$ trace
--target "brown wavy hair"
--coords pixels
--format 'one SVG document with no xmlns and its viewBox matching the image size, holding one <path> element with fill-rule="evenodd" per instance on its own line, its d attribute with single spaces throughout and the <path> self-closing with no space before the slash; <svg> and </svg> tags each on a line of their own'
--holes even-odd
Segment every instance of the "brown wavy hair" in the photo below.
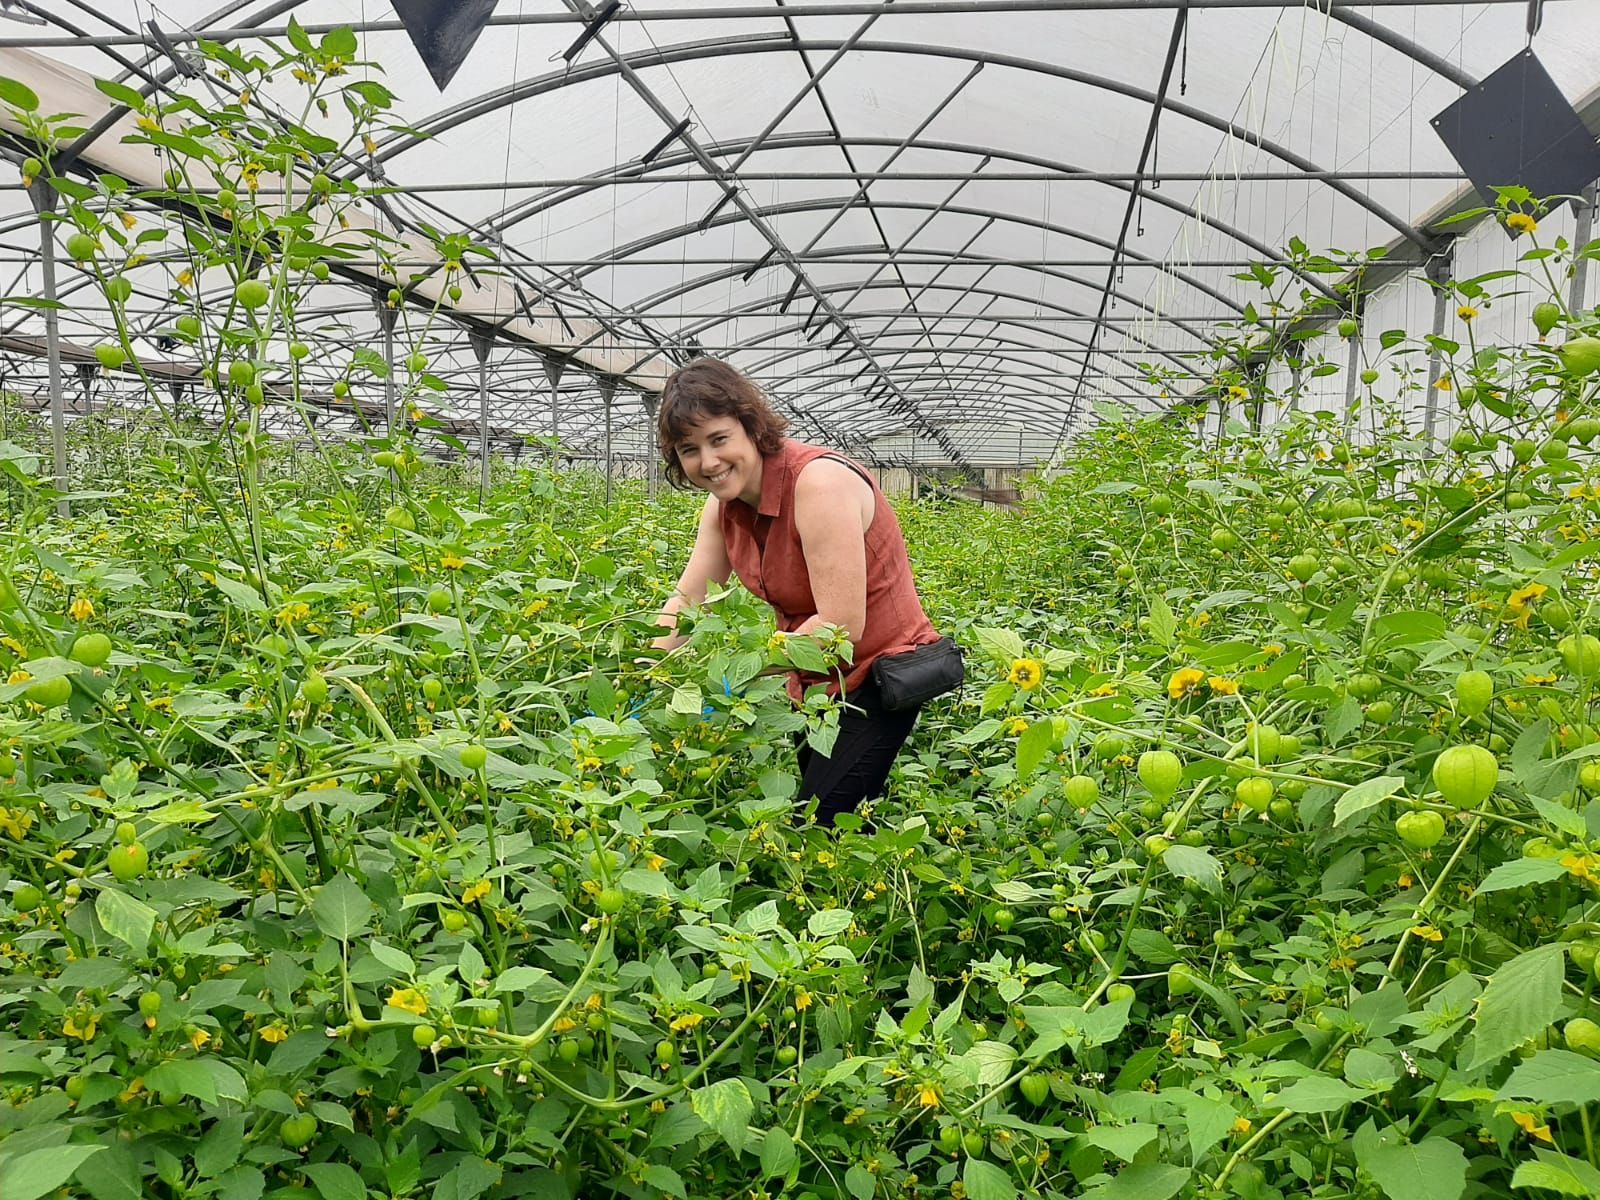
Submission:
<svg viewBox="0 0 1600 1200">
<path fill-rule="evenodd" d="M 730 364 L 714 358 L 700 357 L 679 368 L 668 378 L 662 392 L 657 415 L 658 444 L 669 482 L 675 487 L 687 489 L 691 486 L 678 458 L 677 447 L 692 427 L 710 418 L 731 416 L 737 418 L 763 458 L 778 454 L 789 423 L 777 413 L 757 385 Z"/>
</svg>

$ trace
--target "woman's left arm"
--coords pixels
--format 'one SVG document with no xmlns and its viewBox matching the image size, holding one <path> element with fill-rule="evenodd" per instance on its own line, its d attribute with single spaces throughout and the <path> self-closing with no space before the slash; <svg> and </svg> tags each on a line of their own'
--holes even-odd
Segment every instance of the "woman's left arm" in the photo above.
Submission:
<svg viewBox="0 0 1600 1200">
<path fill-rule="evenodd" d="M 796 480 L 794 496 L 796 529 L 800 537 L 817 612 L 799 627 L 796 633 L 806 633 L 826 622 L 844 628 L 854 644 L 864 637 L 866 616 L 866 556 L 863 505 L 872 499 L 868 486 L 851 468 L 821 458 L 807 465 Z"/>
</svg>

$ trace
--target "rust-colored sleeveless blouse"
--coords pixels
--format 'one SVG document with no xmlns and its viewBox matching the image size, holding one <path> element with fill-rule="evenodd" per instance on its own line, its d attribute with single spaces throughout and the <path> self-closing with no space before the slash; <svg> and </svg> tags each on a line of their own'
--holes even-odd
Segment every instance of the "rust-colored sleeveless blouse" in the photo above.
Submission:
<svg viewBox="0 0 1600 1200">
<path fill-rule="evenodd" d="M 874 659 L 936 641 L 939 635 L 926 616 L 917 594 L 902 532 L 892 508 L 870 475 L 860 466 L 827 449 L 785 439 L 778 454 L 763 458 L 762 494 L 757 509 L 740 499 L 721 505 L 720 524 L 732 568 L 746 588 L 775 608 L 778 628 L 790 633 L 816 613 L 808 568 L 795 522 L 795 483 L 802 468 L 819 457 L 837 458 L 854 468 L 872 488 L 875 514 L 865 534 L 866 588 L 865 628 L 862 640 L 854 645 L 854 662 L 844 680 L 847 695 L 865 682 Z M 822 676 L 794 671 L 789 681 L 790 694 L 800 700 L 806 686 L 824 681 Z"/>
</svg>

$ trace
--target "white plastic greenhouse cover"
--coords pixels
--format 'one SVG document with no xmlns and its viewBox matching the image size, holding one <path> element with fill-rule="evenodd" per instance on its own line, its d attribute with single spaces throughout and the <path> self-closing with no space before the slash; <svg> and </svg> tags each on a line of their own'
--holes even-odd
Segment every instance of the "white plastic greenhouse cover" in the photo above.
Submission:
<svg viewBox="0 0 1600 1200">
<path fill-rule="evenodd" d="M 1277 0 L 901 0 L 883 3 L 646 0 L 618 11 L 568 64 L 562 57 L 584 31 L 584 18 L 560 0 L 505 0 L 442 95 L 389 5 L 377 0 L 238 3 L 0 0 L 0 43 L 0 74 L 28 83 L 51 112 L 106 113 L 95 77 L 207 95 L 211 82 L 181 77 L 149 31 L 154 24 L 181 53 L 199 37 L 231 42 L 282 36 L 291 15 L 314 35 L 343 24 L 357 29 L 366 72 L 397 94 L 397 129 L 354 169 L 397 189 L 391 210 L 367 215 L 392 233 L 391 214 L 467 232 L 494 248 L 511 275 L 466 289 L 454 321 L 427 345 L 459 416 L 476 414 L 478 365 L 466 328 L 500 328 L 489 358 L 493 422 L 502 432 L 550 433 L 551 388 L 559 394 L 563 438 L 580 447 L 600 437 L 601 381 L 644 397 L 696 349 L 727 357 L 754 375 L 792 416 L 800 435 L 843 445 L 874 461 L 980 464 L 1038 460 L 1093 421 L 1100 400 L 1147 408 L 1167 403 L 1156 369 L 1200 370 L 1214 339 L 1260 292 L 1235 276 L 1253 262 L 1280 260 L 1294 237 L 1315 249 L 1380 247 L 1416 271 L 1461 229 L 1435 230 L 1437 217 L 1476 201 L 1429 119 L 1530 43 L 1527 1 L 1350 4 Z M 1600 1 L 1547 0 L 1533 50 L 1592 128 L 1600 84 Z M 6 295 L 39 294 L 38 222 L 23 190 L 13 189 L 1 214 Z M 343 344 L 381 341 L 371 288 L 347 276 L 326 285 L 317 307 Z M 150 149 L 121 144 L 126 119 L 97 138 L 85 160 L 139 184 L 160 179 Z M 106 314 L 65 264 L 62 337 L 78 345 L 98 341 Z M 152 261 L 138 287 L 156 327 L 175 265 Z M 645 404 L 618 405 L 618 440 L 644 452 Z M 38 311 L 6 306 L 0 335 L 38 334 Z M 640 161 L 684 117 L 691 125 L 646 165 Z M 408 262 L 435 259 L 427 241 L 413 238 Z M 15 378 L 38 371 L 8 353 Z M 571 365 L 553 385 L 546 360 Z"/>
</svg>

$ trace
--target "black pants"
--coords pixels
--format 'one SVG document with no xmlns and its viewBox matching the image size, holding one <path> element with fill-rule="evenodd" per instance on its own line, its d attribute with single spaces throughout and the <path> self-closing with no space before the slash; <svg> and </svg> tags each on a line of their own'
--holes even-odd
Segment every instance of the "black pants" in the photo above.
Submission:
<svg viewBox="0 0 1600 1200">
<path fill-rule="evenodd" d="M 850 707 L 841 712 L 838 736 L 830 756 L 819 755 L 805 742 L 803 733 L 799 735 L 798 760 L 802 776 L 799 800 L 804 807 L 813 796 L 819 800 L 815 820 L 819 826 L 832 827 L 836 814 L 853 810 L 863 801 L 881 795 L 894 759 L 912 731 L 920 708 L 896 712 L 884 711 L 876 688 L 869 680 L 847 696 Z"/>
</svg>

